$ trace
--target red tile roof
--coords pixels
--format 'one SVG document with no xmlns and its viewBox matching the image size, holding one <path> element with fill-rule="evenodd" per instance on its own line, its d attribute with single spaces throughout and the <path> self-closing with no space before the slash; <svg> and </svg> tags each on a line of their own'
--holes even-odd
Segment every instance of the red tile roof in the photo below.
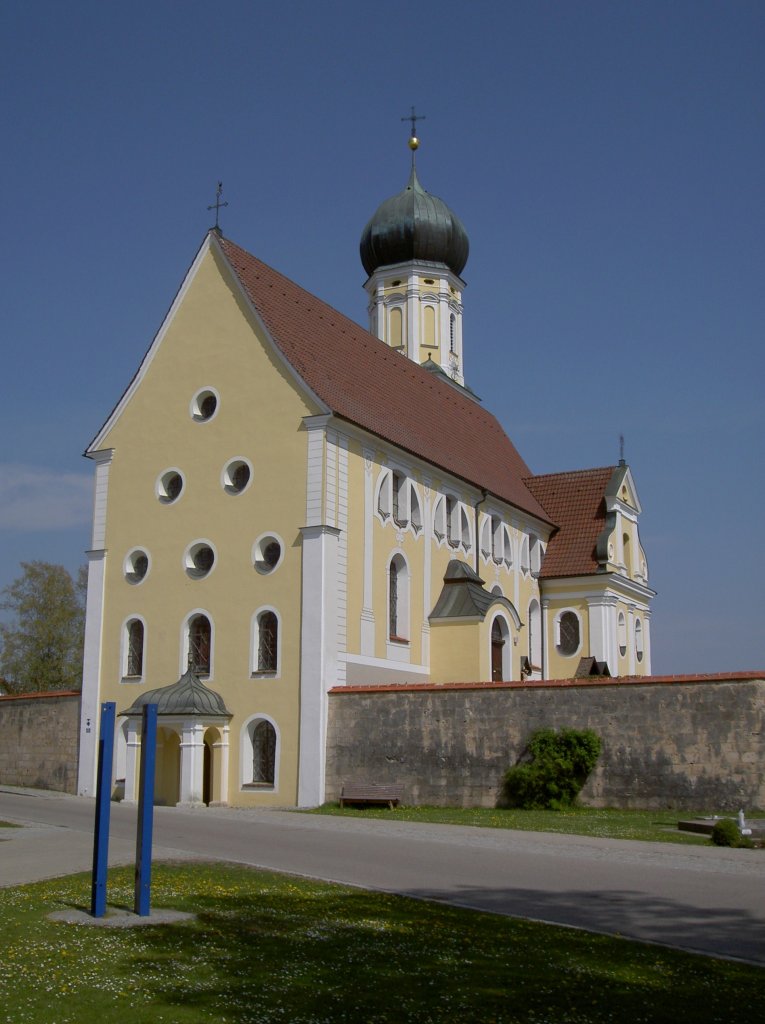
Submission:
<svg viewBox="0 0 765 1024">
<path fill-rule="evenodd" d="M 616 468 L 612 466 L 593 469 L 529 477 L 524 482 L 560 529 L 552 536 L 545 554 L 540 578 L 551 578 L 592 574 L 599 570 L 595 547 L 599 535 L 606 525 L 605 491 Z"/>
<path fill-rule="evenodd" d="M 523 481 L 531 473 L 495 417 L 447 383 L 395 351 L 349 319 L 227 239 L 212 234 L 280 351 L 316 396 L 332 410 L 334 414 L 549 523 L 549 515 Z"/>
</svg>

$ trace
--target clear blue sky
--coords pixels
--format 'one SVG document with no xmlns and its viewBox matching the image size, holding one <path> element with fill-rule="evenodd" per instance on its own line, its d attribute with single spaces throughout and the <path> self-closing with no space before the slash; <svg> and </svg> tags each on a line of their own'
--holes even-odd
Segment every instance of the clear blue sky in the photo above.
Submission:
<svg viewBox="0 0 765 1024">
<path fill-rule="evenodd" d="M 40 558 L 78 567 L 89 542 L 91 466 L 80 456 L 133 375 L 211 221 L 206 209 L 221 178 L 230 204 L 221 217 L 225 234 L 361 323 L 367 322 L 357 239 L 378 203 L 404 186 L 408 174 L 407 125 L 399 121 L 414 103 L 423 114 L 418 170 L 424 187 L 447 201 L 467 226 L 472 250 L 465 272 L 465 362 L 468 381 L 500 420 L 535 473 L 615 463 L 622 431 L 644 509 L 642 535 L 656 597 L 653 617 L 654 669 L 662 673 L 764 667 L 763 634 L 765 414 L 763 410 L 765 307 L 765 3 L 756 2 L 429 2 L 145 2 L 4 0 L 0 47 L 1 185 L 5 240 L 2 259 L 3 410 L 0 461 L 0 587 L 17 575 L 19 561 Z"/>
</svg>

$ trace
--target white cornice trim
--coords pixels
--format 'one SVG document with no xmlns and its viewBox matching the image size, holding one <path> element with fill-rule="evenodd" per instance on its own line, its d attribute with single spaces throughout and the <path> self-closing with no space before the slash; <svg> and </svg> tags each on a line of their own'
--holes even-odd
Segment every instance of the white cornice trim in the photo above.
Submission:
<svg viewBox="0 0 765 1024">
<path fill-rule="evenodd" d="M 647 602 L 656 596 L 656 592 L 619 574 L 610 573 L 608 574 L 595 574 L 577 577 L 565 577 L 556 579 L 540 580 L 541 591 L 546 600 L 557 599 L 573 600 L 579 598 L 588 598 L 603 595 L 613 595 L 620 598 L 634 600 L 640 603 Z M 554 585 L 564 583 L 570 587 L 583 586 L 582 590 L 561 590 L 553 589 Z"/>
</svg>

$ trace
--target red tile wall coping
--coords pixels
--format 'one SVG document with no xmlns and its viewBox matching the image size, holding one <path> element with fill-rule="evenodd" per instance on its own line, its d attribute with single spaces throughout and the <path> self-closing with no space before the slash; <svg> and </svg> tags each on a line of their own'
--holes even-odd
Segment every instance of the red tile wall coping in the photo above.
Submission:
<svg viewBox="0 0 765 1024">
<path fill-rule="evenodd" d="M 663 676 L 597 677 L 573 679 L 501 682 L 424 683 L 409 683 L 335 686 L 328 692 L 339 695 L 378 692 L 410 692 L 455 690 L 532 689 L 667 684 L 686 684 L 702 682 L 733 682 L 747 680 L 765 680 L 765 670 L 706 674 L 668 675 Z"/>
<path fill-rule="evenodd" d="M 35 699 L 48 699 L 54 697 L 81 697 L 81 691 L 77 690 L 75 691 L 55 691 L 33 692 L 18 694 L 14 694 L 0 695 L 0 701 L 11 701 Z"/>
</svg>

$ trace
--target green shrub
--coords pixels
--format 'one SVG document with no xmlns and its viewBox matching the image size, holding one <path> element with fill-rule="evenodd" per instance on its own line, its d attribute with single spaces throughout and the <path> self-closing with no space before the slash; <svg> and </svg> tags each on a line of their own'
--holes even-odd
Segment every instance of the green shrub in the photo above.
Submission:
<svg viewBox="0 0 765 1024">
<path fill-rule="evenodd" d="M 736 822 L 733 819 L 725 818 L 718 821 L 714 826 L 712 830 L 711 837 L 712 841 L 715 845 L 739 848 L 750 848 L 754 845 L 748 837 L 742 835 Z"/>
<path fill-rule="evenodd" d="M 561 809 L 573 805 L 586 780 L 596 763 L 601 751 L 601 741 L 593 730 L 564 729 L 557 732 L 551 729 L 540 729 L 532 734 L 521 762 L 508 770 L 504 777 L 501 802 L 503 806 L 531 809 Z"/>
</svg>

